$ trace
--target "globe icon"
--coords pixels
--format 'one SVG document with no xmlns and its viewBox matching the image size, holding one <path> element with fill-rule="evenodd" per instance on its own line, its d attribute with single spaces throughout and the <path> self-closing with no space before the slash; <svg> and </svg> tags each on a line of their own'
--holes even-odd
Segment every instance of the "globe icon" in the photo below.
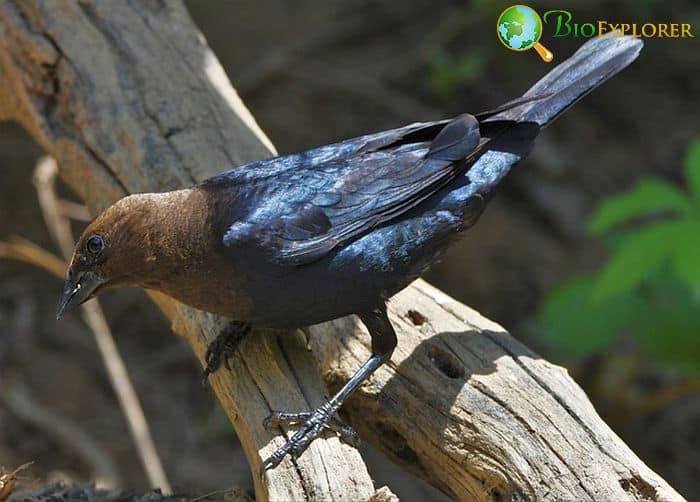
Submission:
<svg viewBox="0 0 700 502">
<path fill-rule="evenodd" d="M 513 5 L 504 10 L 499 17 L 497 23 L 497 34 L 502 43 L 508 48 L 515 51 L 523 51 L 534 47 L 543 60 L 547 62 L 551 62 L 553 58 L 553 54 L 539 43 L 543 27 L 541 18 L 535 10 L 530 7 L 523 5 Z"/>
</svg>

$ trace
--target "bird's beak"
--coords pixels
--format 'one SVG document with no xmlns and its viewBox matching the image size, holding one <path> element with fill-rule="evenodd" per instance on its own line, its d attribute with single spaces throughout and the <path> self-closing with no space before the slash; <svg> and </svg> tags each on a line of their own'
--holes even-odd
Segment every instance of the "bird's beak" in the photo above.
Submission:
<svg viewBox="0 0 700 502">
<path fill-rule="evenodd" d="M 103 285 L 103 280 L 95 273 L 90 271 L 82 272 L 74 272 L 70 267 L 66 277 L 65 285 L 58 304 L 57 311 L 57 320 L 66 312 L 72 310 L 94 296 L 93 294 L 102 283 Z"/>
</svg>

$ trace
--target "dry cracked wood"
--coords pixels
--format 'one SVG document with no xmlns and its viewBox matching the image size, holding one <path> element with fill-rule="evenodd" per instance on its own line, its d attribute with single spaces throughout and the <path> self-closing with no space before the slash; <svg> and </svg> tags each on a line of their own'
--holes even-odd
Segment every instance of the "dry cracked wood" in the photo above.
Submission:
<svg viewBox="0 0 700 502">
<path fill-rule="evenodd" d="M 41 0 L 4 0 L 0 4 L 0 119 L 17 119 L 60 164 L 62 177 L 95 213 L 128 192 L 159 191 L 190 184 L 232 166 L 272 154 L 273 148 L 240 100 L 180 1 Z M 665 481 L 646 467 L 600 419 L 582 391 L 563 370 L 537 357 L 491 322 L 420 281 L 392 299 L 391 314 L 399 332 L 399 346 L 389 366 L 380 370 L 348 403 L 347 415 L 362 437 L 446 493 L 460 499 L 644 499 L 673 500 L 682 499 Z M 333 390 L 348 377 L 367 355 L 367 341 L 352 317 L 307 329 L 313 352 L 306 351 L 299 337 L 263 333 L 246 341 L 230 372 L 222 371 L 212 379 L 216 394 L 238 433 L 253 471 L 257 471 L 261 458 L 282 443 L 282 437 L 270 435 L 260 424 L 271 408 L 301 410 L 317 405 L 323 397 L 323 384 L 315 370 L 314 356 L 326 383 Z M 376 493 L 359 452 L 331 437 L 316 441 L 296 463 L 288 460 L 262 480 L 254 476 L 258 500 L 367 500 Z M 175 331 L 185 337 L 201 361 L 206 342 L 218 333 L 224 320 L 190 309 L 158 294 L 151 295 L 172 323 Z"/>
</svg>

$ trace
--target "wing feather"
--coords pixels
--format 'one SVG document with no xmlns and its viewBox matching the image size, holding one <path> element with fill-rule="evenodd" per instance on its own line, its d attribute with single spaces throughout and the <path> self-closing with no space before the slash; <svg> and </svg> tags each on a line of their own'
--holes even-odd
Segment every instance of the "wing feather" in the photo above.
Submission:
<svg viewBox="0 0 700 502">
<path fill-rule="evenodd" d="M 253 205 L 241 220 L 230 226 L 224 237 L 224 243 L 230 247 L 252 244 L 271 261 L 281 266 L 298 266 L 317 261 L 337 247 L 357 238 L 369 230 L 400 216 L 424 201 L 464 171 L 488 141 L 480 135 L 478 120 L 470 115 L 463 115 L 448 122 L 428 123 L 419 128 L 415 125 L 371 137 L 360 138 L 354 148 L 345 142 L 334 147 L 343 155 L 333 155 L 331 146 L 299 154 L 283 162 L 283 169 L 274 169 L 257 166 L 257 173 L 242 173 L 237 175 L 260 190 Z"/>
</svg>

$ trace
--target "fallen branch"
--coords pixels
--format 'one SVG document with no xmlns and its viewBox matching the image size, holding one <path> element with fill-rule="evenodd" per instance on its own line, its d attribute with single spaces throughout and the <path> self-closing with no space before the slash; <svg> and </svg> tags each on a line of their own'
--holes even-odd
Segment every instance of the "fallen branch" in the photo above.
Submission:
<svg viewBox="0 0 700 502">
<path fill-rule="evenodd" d="M 171 489 L 155 448 L 144 414 L 123 362 L 118 352 L 105 318 L 98 302 L 82 306 L 86 324 L 90 327 L 95 338 L 112 384 L 126 418 L 138 452 L 152 485 L 159 488 L 165 493 L 169 493 Z M 11 242 L 0 242 L 0 258 L 18 260 L 41 268 L 62 280 L 67 266 L 67 262 L 29 241 L 16 237 Z M 100 475 L 99 478 L 105 480 L 104 486 L 114 487 L 119 486 L 120 477 Z M 8 406 L 12 406 L 14 402 L 7 401 Z M 20 406 L 25 401 L 16 401 Z M 45 419 L 42 423 L 49 423 Z M 60 430 L 68 430 L 64 427 Z"/>
<path fill-rule="evenodd" d="M 115 343 L 99 302 L 96 301 L 81 307 L 84 319 L 94 336 L 101 356 L 127 422 L 140 458 L 152 486 L 159 488 L 165 493 L 171 493 L 170 485 L 157 453 L 144 413 Z M 45 157 L 40 162 L 35 173 L 35 181 L 45 219 L 50 232 L 63 251 L 71 253 L 73 240 L 68 222 L 63 213 L 59 211 L 59 201 L 55 193 L 54 185 L 57 167 L 53 159 Z M 18 260 L 44 269 L 59 279 L 64 278 L 67 262 L 27 240 L 17 237 L 9 242 L 0 242 L 0 258 Z M 106 486 L 116 487 L 120 478 L 110 475 L 100 477 L 106 480 Z"/>
<path fill-rule="evenodd" d="M 18 120 L 59 163 L 62 177 L 85 202 L 93 215 L 128 192 L 155 191 L 189 184 L 213 174 L 217 167 L 236 165 L 273 153 L 273 148 L 236 95 L 219 64 L 195 28 L 181 2 L 167 2 L 162 10 L 135 3 L 117 2 L 74 2 L 65 0 L 49 6 L 43 2 L 0 2 L 0 117 Z M 210 381 L 235 428 L 253 471 L 258 471 L 260 459 L 283 444 L 284 437 L 270 434 L 261 424 L 272 408 L 306 408 L 323 398 L 323 387 L 316 373 L 295 378 L 290 367 L 314 368 L 312 354 L 300 353 L 291 365 L 273 333 L 262 333 L 245 344 L 230 373 L 218 372 Z M 298 462 L 285 461 L 279 468 L 268 472 L 263 480 L 254 475 L 257 500 L 300 500 L 318 498 L 333 500 L 366 500 L 375 492 L 372 482 L 358 451 L 332 438 L 315 442 Z M 186 337 L 201 362 L 208 341 L 215 337 L 227 321 L 186 307 L 153 292 L 152 298 L 171 321 L 176 332 Z"/>
<path fill-rule="evenodd" d="M 19 120 L 45 149 L 58 160 L 63 178 L 85 201 L 93 214 L 128 192 L 160 191 L 197 182 L 222 170 L 273 154 L 271 146 L 239 99 L 180 2 L 152 3 L 56 0 L 50 7 L 37 0 L 25 0 L 20 7 L 13 2 L 0 3 L 0 95 L 12 97 L 0 103 L 0 116 Z M 420 281 L 392 300 L 391 316 L 399 331 L 399 346 L 392 361 L 348 401 L 347 413 L 362 437 L 451 496 L 461 499 L 674 500 L 682 499 L 663 479 L 646 467 L 600 419 L 582 391 L 563 370 L 537 357 L 491 322 Z M 261 333 L 245 341 L 229 372 L 218 372 L 212 380 L 217 396 L 236 429 L 253 472 L 258 472 L 260 460 L 282 444 L 283 438 L 266 432 L 261 422 L 271 409 L 308 410 L 323 400 L 323 386 L 313 370 L 314 361 L 298 337 Z M 309 450 L 295 462 L 288 459 L 261 479 L 254 475 L 257 500 L 368 500 L 376 493 L 358 452 L 332 437 L 313 442 Z M 355 320 L 348 318 L 308 329 L 309 339 L 327 385 L 335 389 L 368 353 Z M 154 292 L 152 297 L 202 361 L 204 349 L 226 321 L 186 307 Z"/>
<path fill-rule="evenodd" d="M 15 237 L 8 242 L 0 241 L 0 258 L 19 261 L 39 267 L 59 278 L 64 278 L 67 262 L 27 240 L 20 237 Z"/>
<path fill-rule="evenodd" d="M 126 420 L 135 446 L 151 486 L 167 494 L 173 492 L 158 454 L 143 410 L 122 358 L 119 352 L 99 302 L 96 300 L 81 306 L 84 321 L 91 330 L 112 386 L 120 404 L 120 408 Z M 63 215 L 55 187 L 58 170 L 55 160 L 49 157 L 43 157 L 38 163 L 34 173 L 34 182 L 43 215 L 49 231 L 61 250 L 66 260 L 70 259 L 74 245 L 74 240 L 70 226 L 70 221 Z M 63 278 L 64 272 L 60 272 L 59 278 Z"/>
</svg>

